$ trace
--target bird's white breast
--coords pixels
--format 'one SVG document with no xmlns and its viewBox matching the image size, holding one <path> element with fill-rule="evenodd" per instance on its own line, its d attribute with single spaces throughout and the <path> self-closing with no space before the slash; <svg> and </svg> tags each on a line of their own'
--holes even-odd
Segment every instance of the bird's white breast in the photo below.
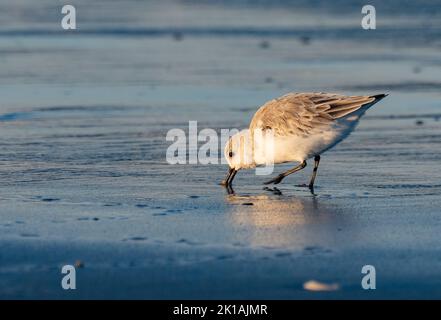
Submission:
<svg viewBox="0 0 441 320">
<path fill-rule="evenodd" d="M 348 136 L 354 129 L 362 113 L 358 114 L 353 114 L 347 117 L 336 120 L 332 125 L 321 129 L 307 135 L 273 136 L 267 133 L 257 140 L 255 144 L 254 160 L 257 165 L 263 165 L 271 163 L 278 164 L 276 163 L 292 162 L 296 161 L 301 162 L 324 152 L 331 148 Z"/>
</svg>

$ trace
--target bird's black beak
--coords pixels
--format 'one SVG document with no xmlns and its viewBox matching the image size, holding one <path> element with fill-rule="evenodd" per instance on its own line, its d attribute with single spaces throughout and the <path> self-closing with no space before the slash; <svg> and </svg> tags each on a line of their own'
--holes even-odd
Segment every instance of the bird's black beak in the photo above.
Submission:
<svg viewBox="0 0 441 320">
<path fill-rule="evenodd" d="M 237 172 L 238 171 L 233 168 L 229 168 L 229 170 L 226 177 L 221 183 L 221 185 L 228 187 L 232 185 L 231 184 Z"/>
</svg>

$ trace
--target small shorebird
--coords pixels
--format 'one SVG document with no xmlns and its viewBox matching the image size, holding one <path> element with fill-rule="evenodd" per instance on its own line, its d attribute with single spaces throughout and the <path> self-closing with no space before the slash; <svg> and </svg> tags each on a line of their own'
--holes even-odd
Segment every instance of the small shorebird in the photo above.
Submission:
<svg viewBox="0 0 441 320">
<path fill-rule="evenodd" d="M 258 166 L 291 162 L 299 162 L 300 164 L 282 173 L 264 184 L 278 184 L 287 176 L 306 167 L 306 160 L 314 158 L 314 168 L 309 184 L 304 186 L 308 186 L 312 192 L 320 160 L 320 155 L 340 142 L 352 132 L 362 115 L 368 109 L 387 95 L 381 94 L 370 96 L 347 96 L 329 93 L 290 93 L 268 102 L 258 109 L 251 121 L 250 127 L 232 136 L 227 143 L 224 150 L 229 169 L 227 177 L 220 183 L 230 189 L 233 180 L 238 170 L 252 168 Z"/>
</svg>

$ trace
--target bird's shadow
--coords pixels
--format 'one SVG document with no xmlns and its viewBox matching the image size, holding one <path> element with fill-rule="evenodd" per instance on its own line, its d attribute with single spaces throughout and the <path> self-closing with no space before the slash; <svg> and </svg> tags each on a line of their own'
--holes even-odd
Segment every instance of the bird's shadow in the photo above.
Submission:
<svg viewBox="0 0 441 320">
<path fill-rule="evenodd" d="M 263 190 L 266 191 L 273 193 L 275 195 L 283 195 L 282 191 L 276 187 L 271 187 L 273 188 L 267 187 L 263 187 Z M 236 193 L 232 185 L 226 185 L 225 188 L 228 195 L 235 195 Z M 298 185 L 295 187 L 304 187 L 308 188 L 312 196 L 316 196 L 318 195 L 314 192 L 314 188 L 311 188 L 306 185 Z"/>
<path fill-rule="evenodd" d="M 264 187 L 263 190 L 268 191 L 274 194 L 275 195 L 283 195 L 282 191 L 279 189 L 275 187 L 271 188 L 267 187 Z"/>
</svg>

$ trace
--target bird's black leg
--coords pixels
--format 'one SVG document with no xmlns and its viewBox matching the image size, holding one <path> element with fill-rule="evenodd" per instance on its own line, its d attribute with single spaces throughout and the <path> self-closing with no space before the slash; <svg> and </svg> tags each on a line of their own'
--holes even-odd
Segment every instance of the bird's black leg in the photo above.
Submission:
<svg viewBox="0 0 441 320">
<path fill-rule="evenodd" d="M 309 184 L 309 189 L 313 191 L 315 179 L 317 174 L 318 167 L 320 162 L 320 155 L 316 155 L 314 158 L 315 164 L 314 162 L 314 167 L 313 171 Z"/>
<path fill-rule="evenodd" d="M 234 195 L 235 193 L 235 192 L 231 184 L 225 186 L 226 190 L 229 195 Z"/>
<path fill-rule="evenodd" d="M 230 168 L 228 172 L 226 177 L 220 184 L 225 186 L 226 187 L 231 187 L 232 182 L 234 178 L 237 173 L 237 170 Z"/>
<path fill-rule="evenodd" d="M 296 186 L 299 187 L 308 187 L 313 195 L 314 193 L 314 184 L 317 173 L 318 168 L 320 161 L 320 156 L 318 155 L 314 157 L 314 162 L 315 160 L 313 172 L 310 180 L 309 185 L 304 184 L 298 185 Z"/>
<path fill-rule="evenodd" d="M 282 173 L 275 178 L 271 180 L 264 183 L 265 184 L 277 184 L 281 182 L 285 177 L 302 169 L 306 167 L 307 164 L 306 161 L 303 161 L 302 163 L 295 167 Z"/>
</svg>

